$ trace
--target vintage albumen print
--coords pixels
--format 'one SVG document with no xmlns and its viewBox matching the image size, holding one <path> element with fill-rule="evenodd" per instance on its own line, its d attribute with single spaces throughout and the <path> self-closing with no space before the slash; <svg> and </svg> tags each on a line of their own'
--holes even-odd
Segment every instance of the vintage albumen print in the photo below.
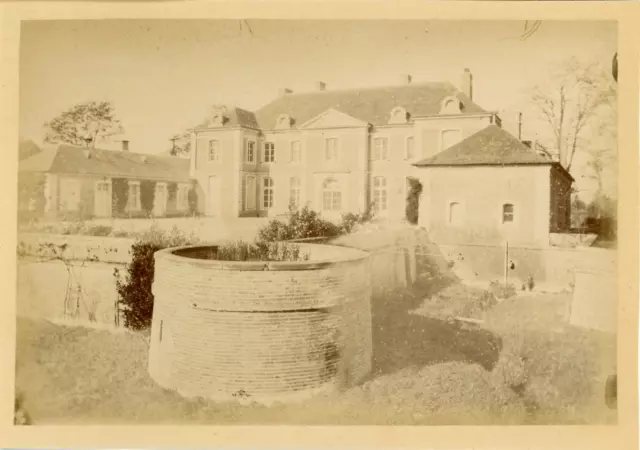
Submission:
<svg viewBox="0 0 640 450">
<path fill-rule="evenodd" d="M 84 20 L 23 21 L 20 41 L 18 266 L 15 420 L 18 425 L 244 424 L 299 425 L 519 425 L 616 424 L 617 244 L 617 24 L 612 21 L 406 21 L 248 20 Z"/>
</svg>

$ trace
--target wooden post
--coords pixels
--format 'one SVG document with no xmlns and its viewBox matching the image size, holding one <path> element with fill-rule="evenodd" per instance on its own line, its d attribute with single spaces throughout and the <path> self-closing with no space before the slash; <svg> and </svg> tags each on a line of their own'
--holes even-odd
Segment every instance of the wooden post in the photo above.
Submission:
<svg viewBox="0 0 640 450">
<path fill-rule="evenodd" d="M 505 287 L 507 286 L 508 282 L 509 262 L 509 246 L 508 241 L 506 241 L 505 254 L 504 275 L 504 283 Z"/>
</svg>

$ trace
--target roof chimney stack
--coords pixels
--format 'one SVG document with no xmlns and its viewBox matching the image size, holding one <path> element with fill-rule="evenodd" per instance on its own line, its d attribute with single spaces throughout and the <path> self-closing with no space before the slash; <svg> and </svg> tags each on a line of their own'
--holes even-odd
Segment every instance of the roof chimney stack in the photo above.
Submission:
<svg viewBox="0 0 640 450">
<path fill-rule="evenodd" d="M 402 84 L 408 85 L 411 84 L 412 80 L 412 76 L 409 74 L 404 74 L 402 75 L 401 76 L 401 80 Z"/>
<path fill-rule="evenodd" d="M 129 151 L 129 141 L 127 140 L 123 140 L 121 141 L 122 145 L 122 151 Z"/>
<path fill-rule="evenodd" d="M 283 97 L 289 94 L 293 93 L 293 91 L 291 89 L 287 88 L 281 88 L 279 91 L 278 95 L 279 97 Z"/>
<path fill-rule="evenodd" d="M 465 68 L 462 76 L 461 81 L 460 89 L 462 93 L 466 95 L 469 99 L 473 99 L 472 94 L 473 96 L 473 78 L 470 69 Z"/>
<path fill-rule="evenodd" d="M 325 91 L 326 89 L 326 83 L 325 83 L 321 81 L 317 81 L 316 84 L 316 90 L 319 91 Z"/>
</svg>

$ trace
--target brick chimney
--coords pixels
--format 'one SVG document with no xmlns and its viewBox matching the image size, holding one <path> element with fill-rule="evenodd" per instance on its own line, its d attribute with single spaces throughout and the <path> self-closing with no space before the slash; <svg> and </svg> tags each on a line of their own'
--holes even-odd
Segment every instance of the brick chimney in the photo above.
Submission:
<svg viewBox="0 0 640 450">
<path fill-rule="evenodd" d="M 285 96 L 292 93 L 294 92 L 291 89 L 287 88 L 281 88 L 278 93 L 278 96 L 281 97 Z"/>
<path fill-rule="evenodd" d="M 412 80 L 412 76 L 409 74 L 402 74 L 400 80 L 401 80 L 401 84 L 407 85 L 411 84 Z"/>
<path fill-rule="evenodd" d="M 316 84 L 316 90 L 319 91 L 325 91 L 326 89 L 326 83 L 321 81 L 317 81 Z"/>
<path fill-rule="evenodd" d="M 122 147 L 122 151 L 129 151 L 129 141 L 127 140 L 123 140 L 121 141 Z"/>
<path fill-rule="evenodd" d="M 466 95 L 469 99 L 473 99 L 472 94 L 473 96 L 473 78 L 470 69 L 465 68 L 461 78 L 460 91 Z"/>
</svg>

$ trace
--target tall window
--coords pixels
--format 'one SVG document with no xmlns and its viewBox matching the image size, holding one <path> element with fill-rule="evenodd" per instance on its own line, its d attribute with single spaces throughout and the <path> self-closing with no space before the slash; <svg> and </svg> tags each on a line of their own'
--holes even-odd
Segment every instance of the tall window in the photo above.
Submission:
<svg viewBox="0 0 640 450">
<path fill-rule="evenodd" d="M 141 209 L 140 190 L 140 182 L 129 182 L 129 190 L 128 205 L 128 209 L 132 211 L 136 211 Z"/>
<path fill-rule="evenodd" d="M 264 146 L 264 162 L 267 163 L 271 163 L 275 162 L 275 144 L 272 142 L 266 142 Z"/>
<path fill-rule="evenodd" d="M 373 177 L 373 190 L 372 195 L 374 212 L 377 214 L 383 212 L 387 210 L 387 183 L 386 178 L 381 176 Z"/>
<path fill-rule="evenodd" d="M 459 202 L 452 202 L 449 206 L 449 223 L 453 225 L 461 225 L 462 219 L 462 208 Z"/>
<path fill-rule="evenodd" d="M 263 208 L 267 209 L 273 207 L 274 195 L 274 184 L 273 179 L 268 177 L 263 179 Z"/>
<path fill-rule="evenodd" d="M 407 160 L 411 160 L 411 159 L 415 158 L 415 140 L 413 136 L 411 136 L 406 138 L 406 149 L 405 156 Z"/>
<path fill-rule="evenodd" d="M 339 182 L 334 178 L 327 178 L 323 183 L 323 210 L 328 211 L 340 211 L 342 208 L 342 199 L 340 187 Z"/>
<path fill-rule="evenodd" d="M 294 208 L 298 208 L 300 205 L 300 187 L 301 185 L 299 177 L 290 177 L 290 193 L 289 204 Z"/>
<path fill-rule="evenodd" d="M 441 138 L 441 150 L 444 150 L 456 144 L 462 140 L 461 135 L 461 130 L 457 129 L 453 129 L 451 130 L 446 130 L 442 131 Z"/>
<path fill-rule="evenodd" d="M 247 162 L 252 163 L 255 161 L 255 150 L 256 142 L 254 141 L 248 141 L 247 144 L 247 151 L 246 158 Z"/>
<path fill-rule="evenodd" d="M 388 160 L 388 139 L 383 137 L 379 137 L 374 139 L 373 147 L 372 160 L 377 161 L 384 160 Z"/>
<path fill-rule="evenodd" d="M 505 223 L 510 223 L 514 221 L 514 204 L 510 204 L 506 203 L 508 204 L 503 204 L 502 209 L 502 222 Z"/>
<path fill-rule="evenodd" d="M 338 153 L 337 138 L 326 138 L 325 141 L 325 159 L 328 161 L 334 161 L 338 159 Z"/>
<path fill-rule="evenodd" d="M 209 148 L 208 157 L 209 161 L 219 161 L 220 157 L 220 142 L 216 140 L 210 140 L 209 143 Z"/>
<path fill-rule="evenodd" d="M 290 156 L 290 162 L 293 163 L 299 163 L 301 159 L 301 148 L 300 141 L 292 141 L 291 143 Z"/>
</svg>

